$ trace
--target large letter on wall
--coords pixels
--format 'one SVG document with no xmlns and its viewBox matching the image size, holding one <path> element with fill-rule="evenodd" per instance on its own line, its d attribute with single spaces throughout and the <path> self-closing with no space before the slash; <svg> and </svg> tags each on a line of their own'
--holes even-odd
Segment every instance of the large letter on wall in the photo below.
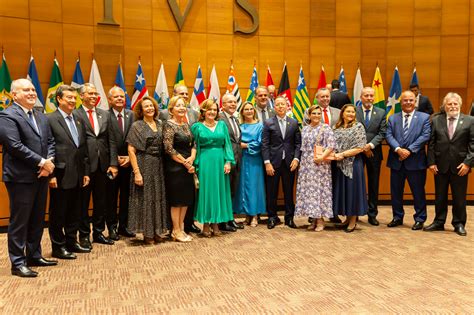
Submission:
<svg viewBox="0 0 474 315">
<path fill-rule="evenodd" d="M 100 22 L 97 24 L 114 25 L 120 25 L 114 20 L 113 13 L 113 0 L 104 0 L 104 19 Z"/>
<path fill-rule="evenodd" d="M 188 2 L 185 9 L 184 14 L 181 14 L 181 12 L 179 8 L 179 6 L 176 0 L 168 0 L 168 3 L 171 9 L 176 22 L 179 30 L 181 30 L 187 16 L 188 15 L 192 5 L 192 0 L 188 0 Z"/>
<path fill-rule="evenodd" d="M 244 29 L 240 28 L 240 27 L 236 21 L 234 21 L 234 32 L 240 32 L 245 34 L 249 34 L 254 33 L 257 29 L 259 25 L 259 18 L 257 10 L 246 0 L 236 0 L 237 4 L 245 11 L 249 14 L 252 19 L 253 25 L 252 23 L 252 27 L 248 29 Z"/>
</svg>

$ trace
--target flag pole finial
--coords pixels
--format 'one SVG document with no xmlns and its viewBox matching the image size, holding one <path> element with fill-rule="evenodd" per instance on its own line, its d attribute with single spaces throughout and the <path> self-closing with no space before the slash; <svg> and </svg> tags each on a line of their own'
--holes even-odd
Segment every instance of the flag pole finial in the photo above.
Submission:
<svg viewBox="0 0 474 315">
<path fill-rule="evenodd" d="M 56 49 L 54 49 L 54 56 L 55 60 L 57 55 L 56 54 Z M 3 46 L 2 48 L 2 54 L 3 52 Z"/>
<path fill-rule="evenodd" d="M 139 54 L 138 59 L 138 61 L 141 62 L 141 56 Z"/>
<path fill-rule="evenodd" d="M 122 55 L 120 52 L 119 57 L 119 63 L 121 66 L 122 60 Z"/>
<path fill-rule="evenodd" d="M 376 67 L 378 67 L 378 61 L 376 61 Z"/>
<path fill-rule="evenodd" d="M 79 61 L 80 59 L 80 51 L 78 49 L 78 54 L 77 55 Z"/>
<path fill-rule="evenodd" d="M 416 60 L 413 64 L 416 69 Z"/>
<path fill-rule="evenodd" d="M 161 63 L 163 63 L 163 56 L 161 54 Z"/>
<path fill-rule="evenodd" d="M 357 67 L 360 68 L 360 64 L 361 63 L 357 62 Z"/>
<path fill-rule="evenodd" d="M 96 59 L 94 57 L 94 52 L 92 52 L 91 55 L 92 60 Z"/>
</svg>

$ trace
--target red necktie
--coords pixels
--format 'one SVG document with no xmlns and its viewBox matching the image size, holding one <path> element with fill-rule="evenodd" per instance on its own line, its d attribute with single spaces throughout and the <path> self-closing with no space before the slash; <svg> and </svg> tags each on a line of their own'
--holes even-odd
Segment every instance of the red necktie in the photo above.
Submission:
<svg viewBox="0 0 474 315">
<path fill-rule="evenodd" d="M 330 124 L 329 122 L 329 118 L 327 113 L 327 109 L 326 108 L 323 110 L 324 114 L 324 119 L 325 123 L 329 125 Z"/>
<path fill-rule="evenodd" d="M 124 132 L 124 129 L 122 117 L 121 113 L 118 113 L 117 117 L 119 128 L 122 133 Z"/>
<path fill-rule="evenodd" d="M 94 110 L 90 109 L 86 112 L 88 112 L 88 116 L 91 126 L 95 133 L 95 131 L 94 120 L 92 115 L 93 111 Z"/>
</svg>

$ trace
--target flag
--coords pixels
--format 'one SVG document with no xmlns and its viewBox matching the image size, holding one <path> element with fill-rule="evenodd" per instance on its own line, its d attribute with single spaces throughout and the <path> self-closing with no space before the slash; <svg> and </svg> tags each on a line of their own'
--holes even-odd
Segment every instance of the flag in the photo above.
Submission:
<svg viewBox="0 0 474 315">
<path fill-rule="evenodd" d="M 227 87 L 226 89 L 227 93 L 233 94 L 236 98 L 237 102 L 237 112 L 240 112 L 240 109 L 242 104 L 242 100 L 240 94 L 239 88 L 235 76 L 233 65 L 231 65 L 230 68 L 228 80 Z"/>
<path fill-rule="evenodd" d="M 134 85 L 134 94 L 133 92 L 131 103 L 132 103 L 131 108 L 133 109 L 138 101 L 142 99 L 143 97 L 148 96 L 148 92 L 147 90 L 145 78 L 142 69 L 141 63 L 142 62 L 138 61 L 138 66 L 136 75 L 136 79 Z"/>
<path fill-rule="evenodd" d="M 211 72 L 209 84 L 208 93 L 210 99 L 214 99 L 219 105 L 219 107 L 221 107 L 220 96 L 220 90 L 215 66 L 214 64 Z"/>
<path fill-rule="evenodd" d="M 161 63 L 160 69 L 158 74 L 155 88 L 154 93 L 154 98 L 157 102 L 158 104 L 160 109 L 166 109 L 168 106 L 169 99 L 169 95 L 166 77 L 163 63 Z"/>
<path fill-rule="evenodd" d="M 418 83 L 418 79 L 416 69 L 416 65 L 413 70 L 412 79 L 411 77 L 410 85 L 414 84 L 418 84 L 416 85 L 420 84 Z"/>
<path fill-rule="evenodd" d="M 344 93 L 347 93 L 347 89 L 345 75 L 343 67 L 341 66 L 339 77 L 339 82 L 340 86 L 339 90 Z"/>
<path fill-rule="evenodd" d="M 79 92 L 80 87 L 84 84 L 84 80 L 82 72 L 80 66 L 80 61 L 79 57 L 76 61 L 76 64 L 72 79 L 71 86 L 76 89 L 78 93 L 76 97 L 76 108 L 77 108 L 81 105 L 82 101 L 80 97 Z"/>
<path fill-rule="evenodd" d="M 298 80 L 298 84 L 294 101 L 293 110 L 292 110 L 294 118 L 298 120 L 299 124 L 303 122 L 304 113 L 306 109 L 310 107 L 311 103 L 310 100 L 304 77 L 303 70 L 302 66 L 301 66 Z"/>
<path fill-rule="evenodd" d="M 193 109 L 198 110 L 200 106 L 200 105 L 206 98 L 205 91 L 203 83 L 202 74 L 200 65 L 198 65 L 198 67 L 194 86 L 193 93 L 191 99 L 190 105 Z"/>
<path fill-rule="evenodd" d="M 325 88 L 327 84 L 326 81 L 325 70 L 323 65 L 321 65 L 321 68 L 320 75 L 318 83 L 317 90 L 318 91 L 321 88 Z M 313 104 L 317 104 L 317 100 L 316 96 L 317 92 L 316 92 L 314 99 Z"/>
<path fill-rule="evenodd" d="M 356 73 L 355 81 L 354 79 L 353 97 L 352 101 L 356 106 L 360 106 L 362 105 L 361 100 L 361 93 L 364 86 L 363 83 L 360 71 L 360 70 L 359 66 Z"/>
<path fill-rule="evenodd" d="M 89 83 L 93 84 L 96 88 L 97 93 L 99 94 L 97 100 L 96 107 L 106 110 L 109 110 L 109 106 L 108 102 L 107 95 L 104 90 L 101 79 L 98 67 L 96 62 L 93 58 L 91 69 L 89 80 Z"/>
<path fill-rule="evenodd" d="M 34 107 L 43 110 L 43 95 L 38 75 L 35 63 L 33 56 L 31 56 L 28 70 L 27 79 L 29 79 L 32 83 L 36 90 L 37 95 L 37 99 L 35 104 Z"/>
<path fill-rule="evenodd" d="M 373 88 L 375 92 L 374 97 L 374 106 L 377 107 L 381 108 L 385 110 L 386 106 L 385 105 L 385 98 L 384 94 L 383 83 L 380 72 L 379 67 L 377 66 L 372 84 L 372 88 Z"/>
<path fill-rule="evenodd" d="M 114 85 L 118 87 L 122 88 L 125 94 L 126 104 L 126 108 L 129 109 L 131 108 L 131 101 L 126 89 L 122 68 L 120 63 L 119 62 L 118 66 L 115 80 Z"/>
<path fill-rule="evenodd" d="M 282 96 L 286 98 L 287 100 L 287 104 L 288 110 L 292 110 L 292 101 L 291 92 L 288 75 L 287 66 L 285 61 L 284 67 L 283 69 L 278 92 L 278 96 Z"/>
<path fill-rule="evenodd" d="M 178 85 L 184 85 L 185 87 L 184 75 L 183 77 L 182 66 L 182 62 L 180 59 L 179 62 L 178 67 L 175 79 L 175 82 L 174 86 Z"/>
<path fill-rule="evenodd" d="M 255 64 L 254 66 L 249 89 L 247 94 L 246 101 L 251 102 L 254 106 L 255 104 L 255 95 L 256 89 L 258 86 L 259 85 L 258 80 L 257 70 Z"/>
<path fill-rule="evenodd" d="M 62 78 L 60 71 L 58 62 L 56 58 L 54 58 L 52 73 L 50 78 L 50 82 L 47 94 L 45 101 L 45 111 L 48 113 L 56 111 L 57 105 L 55 96 L 57 88 L 61 85 L 64 84 Z"/>
<path fill-rule="evenodd" d="M 387 120 L 392 115 L 401 111 L 400 99 L 402 91 L 401 81 L 400 78 L 398 68 L 396 66 L 393 75 L 390 89 L 389 94 L 387 106 L 386 110 L 387 114 Z"/>
<path fill-rule="evenodd" d="M 0 70 L 0 111 L 4 110 L 5 109 L 9 106 L 10 106 L 12 101 L 12 97 L 10 93 L 10 90 L 12 81 L 10 76 L 8 67 L 6 61 L 4 53 L 2 63 Z"/>
</svg>

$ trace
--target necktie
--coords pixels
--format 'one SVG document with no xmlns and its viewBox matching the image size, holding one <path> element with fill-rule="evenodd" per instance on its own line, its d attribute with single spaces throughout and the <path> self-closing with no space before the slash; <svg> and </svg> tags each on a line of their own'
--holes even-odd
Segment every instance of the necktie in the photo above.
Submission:
<svg viewBox="0 0 474 315">
<path fill-rule="evenodd" d="M 403 127 L 403 137 L 405 145 L 407 143 L 408 133 L 408 123 L 410 115 L 409 114 L 405 114 L 405 119 Z"/>
<path fill-rule="evenodd" d="M 94 110 L 90 109 L 88 111 L 87 109 L 88 115 L 88 116 L 91 126 L 95 133 L 95 131 L 94 120 L 92 115 L 93 111 Z"/>
<path fill-rule="evenodd" d="M 123 133 L 124 131 L 124 127 L 123 123 L 122 114 L 120 113 L 118 113 L 117 118 L 118 123 L 120 131 Z"/>
<path fill-rule="evenodd" d="M 327 109 L 326 107 L 323 111 L 324 115 L 324 122 L 328 125 L 330 125 L 329 118 L 327 111 Z"/>
<path fill-rule="evenodd" d="M 77 148 L 78 146 L 79 148 L 79 138 L 78 133 L 75 126 L 73 121 L 73 117 L 69 115 L 66 118 L 66 120 L 68 123 L 71 134 L 74 142 Z"/>
<path fill-rule="evenodd" d="M 30 109 L 30 111 L 28 111 L 28 118 L 30 122 L 34 127 L 37 132 L 39 132 L 38 128 L 33 117 L 33 113 Z"/>
<path fill-rule="evenodd" d="M 284 137 L 285 139 L 286 127 L 285 120 L 283 119 L 279 119 L 280 127 L 283 139 Z"/>
<path fill-rule="evenodd" d="M 450 117 L 448 120 L 448 131 L 449 139 L 451 140 L 453 138 L 454 132 L 455 131 L 454 128 L 454 123 L 455 119 L 454 117 Z"/>
<path fill-rule="evenodd" d="M 369 117 L 370 109 L 366 109 L 365 112 L 365 123 L 366 127 L 368 126 L 369 122 Z"/>
<path fill-rule="evenodd" d="M 262 114 L 262 123 L 263 123 L 267 120 L 267 116 L 265 108 L 264 110 L 263 108 L 261 112 Z"/>
<path fill-rule="evenodd" d="M 237 119 L 233 116 L 230 117 L 232 127 L 234 132 L 235 137 L 238 138 L 239 136 L 239 130 L 236 120 Z"/>
</svg>

